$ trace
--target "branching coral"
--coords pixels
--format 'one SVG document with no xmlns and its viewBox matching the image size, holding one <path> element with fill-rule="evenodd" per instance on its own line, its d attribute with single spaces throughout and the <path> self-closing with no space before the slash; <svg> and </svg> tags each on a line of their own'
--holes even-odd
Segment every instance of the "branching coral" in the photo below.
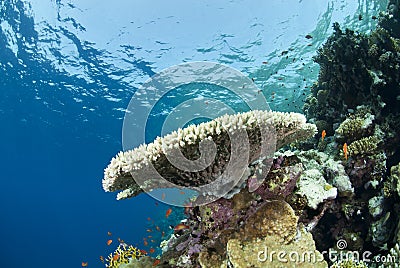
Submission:
<svg viewBox="0 0 400 268">
<path fill-rule="evenodd" d="M 250 147 L 249 154 L 249 164 L 260 157 L 260 147 L 262 135 L 259 130 L 264 127 L 271 130 L 267 137 L 271 140 L 265 141 L 271 146 L 276 145 L 276 149 L 299 140 L 304 140 L 316 134 L 316 128 L 314 124 L 307 123 L 304 115 L 296 113 L 287 113 L 267 111 L 251 111 L 249 112 L 223 116 L 206 123 L 202 123 L 198 125 L 192 125 L 186 128 L 177 130 L 170 134 L 156 140 L 149 144 L 144 144 L 133 150 L 119 153 L 111 162 L 104 172 L 103 187 L 105 191 L 112 191 L 123 190 L 118 194 L 117 199 L 132 197 L 143 191 L 155 188 L 171 187 L 169 183 L 165 185 L 158 179 L 154 179 L 154 170 L 149 171 L 149 166 L 153 166 L 160 176 L 177 185 L 195 187 L 209 183 L 219 177 L 226 167 L 231 155 L 230 148 L 230 134 L 235 133 L 241 130 L 246 130 Z M 197 172 L 192 172 L 181 169 L 170 163 L 168 157 L 179 151 L 190 160 L 201 158 L 199 148 L 200 142 L 213 140 L 216 145 L 216 156 L 213 162 L 204 169 Z M 139 187 L 136 180 L 142 180 L 143 184 Z"/>
<path fill-rule="evenodd" d="M 106 267 L 114 268 L 118 268 L 122 264 L 126 264 L 130 262 L 130 260 L 134 259 L 138 259 L 144 255 L 140 250 L 136 248 L 131 245 L 127 245 L 123 243 L 121 243 L 114 252 L 109 255 L 106 259 L 107 262 Z"/>
<path fill-rule="evenodd" d="M 354 116 L 350 117 L 343 121 L 340 125 L 335 131 L 335 135 L 338 140 L 343 141 L 348 143 L 361 138 L 370 131 L 373 126 L 372 122 L 375 116 L 368 113 L 363 116 Z"/>
<path fill-rule="evenodd" d="M 348 147 L 348 151 L 350 156 L 354 156 L 361 155 L 363 156 L 368 155 L 372 155 L 377 153 L 378 145 L 380 141 L 379 140 L 376 136 L 368 136 L 370 137 L 365 137 L 355 141 L 351 143 Z"/>
</svg>

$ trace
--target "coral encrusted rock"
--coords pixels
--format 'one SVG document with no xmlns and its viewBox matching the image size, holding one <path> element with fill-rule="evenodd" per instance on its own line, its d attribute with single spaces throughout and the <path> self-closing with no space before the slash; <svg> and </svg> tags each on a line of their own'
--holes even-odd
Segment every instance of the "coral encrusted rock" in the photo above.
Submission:
<svg viewBox="0 0 400 268">
<path fill-rule="evenodd" d="M 297 229 L 297 218 L 292 208 L 286 202 L 277 200 L 268 202 L 253 215 L 246 224 L 239 238 L 230 239 L 227 244 L 227 266 L 236 268 L 243 267 L 327 267 L 322 254 L 316 250 L 314 241 L 312 237 L 311 233 L 306 232 L 302 225 Z"/>
</svg>

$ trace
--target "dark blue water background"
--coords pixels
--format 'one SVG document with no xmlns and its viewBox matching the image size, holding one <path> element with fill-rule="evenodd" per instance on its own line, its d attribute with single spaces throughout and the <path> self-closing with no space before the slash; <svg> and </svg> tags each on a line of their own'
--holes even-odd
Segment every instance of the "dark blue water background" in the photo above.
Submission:
<svg viewBox="0 0 400 268">
<path fill-rule="evenodd" d="M 308 88 L 317 78 L 318 68 L 310 59 L 332 31 L 331 26 L 334 21 L 367 32 L 376 23 L 370 18 L 386 7 L 386 1 L 252 1 L 202 1 L 190 4 L 186 1 L 107 1 L 39 0 L 31 1 L 1 0 L 0 5 L 0 182 L 1 236 L 0 267 L 60 267 L 80 267 L 82 261 L 89 261 L 89 267 L 102 267 L 98 256 L 108 254 L 117 247 L 115 242 L 110 246 L 106 245 L 109 230 L 114 241 L 119 237 L 129 243 L 143 247 L 142 239 L 149 235 L 147 229 L 158 225 L 167 231 L 169 224 L 175 224 L 180 216 L 176 208 L 168 220 L 163 216 L 168 207 L 144 195 L 129 200 L 115 201 L 115 194 L 103 192 L 101 185 L 103 170 L 115 154 L 121 150 L 121 130 L 124 111 L 137 87 L 156 72 L 171 65 L 194 60 L 216 61 L 238 69 L 254 79 L 268 100 L 271 109 L 283 111 L 299 111 Z M 304 38 L 311 33 L 312 39 Z"/>
</svg>

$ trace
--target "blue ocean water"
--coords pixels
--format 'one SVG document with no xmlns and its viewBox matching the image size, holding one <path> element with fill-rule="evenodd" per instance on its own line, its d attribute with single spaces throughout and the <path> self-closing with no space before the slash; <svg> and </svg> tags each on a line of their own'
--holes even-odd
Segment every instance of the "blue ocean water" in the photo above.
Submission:
<svg viewBox="0 0 400 268">
<path fill-rule="evenodd" d="M 80 267 L 82 261 L 87 261 L 90 267 L 102 267 L 99 256 L 106 256 L 115 248 L 118 237 L 144 249 L 143 240 L 156 225 L 168 233 L 168 225 L 178 221 L 181 210 L 175 208 L 170 218 L 165 219 L 164 214 L 169 207 L 143 194 L 133 199 L 116 201 L 114 193 L 104 193 L 101 184 L 103 170 L 115 154 L 122 149 L 121 131 L 124 112 L 135 90 L 152 75 L 172 65 L 192 61 L 212 61 L 222 63 L 239 70 L 253 79 L 260 88 L 273 110 L 299 112 L 310 85 L 317 79 L 318 67 L 311 59 L 332 31 L 331 24 L 337 20 L 341 25 L 368 32 L 376 23 L 371 17 L 386 8 L 387 1 L 339 1 L 295 1 L 290 0 L 249 2 L 236 0 L 206 1 L 138 1 L 120 0 L 116 1 L 36 0 L 27 1 L 1 0 L 0 5 L 0 151 L 1 172 L 0 205 L 1 210 L 0 233 L 2 240 L 0 254 L 0 267 Z M 115 241 L 110 247 L 105 244 L 109 238 Z"/>
</svg>

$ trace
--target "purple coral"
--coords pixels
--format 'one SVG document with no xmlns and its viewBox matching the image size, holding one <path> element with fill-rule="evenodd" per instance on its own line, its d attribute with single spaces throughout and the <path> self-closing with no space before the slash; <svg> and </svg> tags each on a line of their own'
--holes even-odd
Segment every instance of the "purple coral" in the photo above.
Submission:
<svg viewBox="0 0 400 268">
<path fill-rule="evenodd" d="M 262 199 L 269 199 L 277 197 L 286 197 L 291 194 L 294 190 L 297 181 L 301 174 L 302 170 L 301 164 L 295 164 L 297 165 L 284 167 L 270 171 L 272 173 L 268 175 L 266 179 L 255 192 L 256 194 L 260 195 Z"/>
</svg>

